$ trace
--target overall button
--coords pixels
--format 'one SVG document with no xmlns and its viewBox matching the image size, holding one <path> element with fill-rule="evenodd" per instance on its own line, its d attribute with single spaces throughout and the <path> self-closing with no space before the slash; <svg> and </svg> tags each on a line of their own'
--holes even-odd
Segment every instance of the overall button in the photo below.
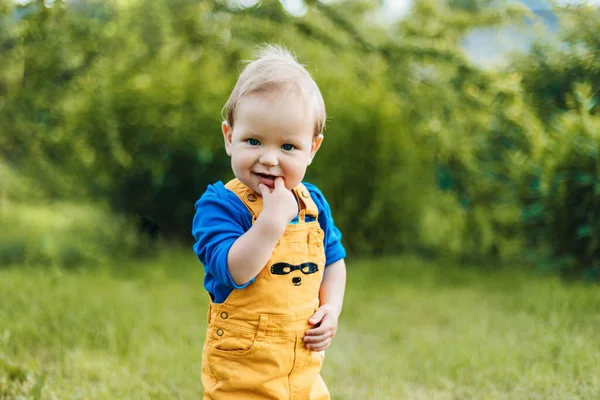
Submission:
<svg viewBox="0 0 600 400">
<path fill-rule="evenodd" d="M 222 319 L 227 319 L 228 317 L 228 313 L 226 312 L 222 312 L 220 315 Z"/>
<path fill-rule="evenodd" d="M 251 202 L 255 202 L 257 200 L 257 196 L 255 194 L 251 193 L 249 195 L 248 193 L 247 199 Z"/>
<path fill-rule="evenodd" d="M 216 332 L 218 336 L 223 336 L 224 332 L 224 330 L 220 328 L 216 330 Z"/>
<path fill-rule="evenodd" d="M 303 190 L 302 193 L 301 193 L 304 198 L 309 198 L 309 194 L 307 190 Z"/>
</svg>

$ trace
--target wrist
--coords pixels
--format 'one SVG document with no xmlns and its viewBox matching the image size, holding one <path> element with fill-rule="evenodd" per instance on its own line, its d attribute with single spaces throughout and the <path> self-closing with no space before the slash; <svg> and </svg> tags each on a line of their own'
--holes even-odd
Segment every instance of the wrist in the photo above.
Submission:
<svg viewBox="0 0 600 400">
<path fill-rule="evenodd" d="M 335 318 L 339 318 L 340 315 L 342 310 L 342 304 L 340 304 L 333 302 L 329 302 L 331 303 L 326 303 L 321 306 L 323 306 L 327 307 L 328 311 L 328 313 L 331 313 L 337 317 Z"/>
<path fill-rule="evenodd" d="M 280 218 L 265 212 L 262 212 L 256 220 L 255 225 L 259 225 L 264 234 L 277 240 L 282 236 L 285 230 L 287 223 Z"/>
</svg>

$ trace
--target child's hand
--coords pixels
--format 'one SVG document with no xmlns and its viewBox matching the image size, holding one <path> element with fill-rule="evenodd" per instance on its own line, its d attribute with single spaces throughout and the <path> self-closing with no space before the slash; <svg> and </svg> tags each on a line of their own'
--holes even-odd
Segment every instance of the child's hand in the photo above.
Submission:
<svg viewBox="0 0 600 400">
<path fill-rule="evenodd" d="M 283 178 L 277 177 L 274 182 L 274 187 L 272 190 L 264 184 L 259 184 L 259 190 L 263 199 L 263 213 L 269 216 L 276 225 L 284 228 L 298 213 L 298 204 L 292 191 L 287 189 L 284 184 Z"/>
<path fill-rule="evenodd" d="M 314 351 L 324 351 L 329 345 L 336 334 L 338 323 L 339 313 L 338 308 L 330 304 L 323 304 L 310 318 L 308 322 L 315 327 L 306 331 L 306 334 L 303 339 L 307 348 Z"/>
</svg>

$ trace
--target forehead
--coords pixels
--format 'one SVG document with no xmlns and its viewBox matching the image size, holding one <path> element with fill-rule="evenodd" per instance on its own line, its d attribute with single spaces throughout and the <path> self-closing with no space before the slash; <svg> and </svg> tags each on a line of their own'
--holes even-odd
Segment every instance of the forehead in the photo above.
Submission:
<svg viewBox="0 0 600 400">
<path fill-rule="evenodd" d="M 245 96 L 239 103 L 236 114 L 236 124 L 239 129 L 245 131 L 250 131 L 257 134 L 262 133 L 271 133 L 276 132 L 280 135 L 310 135 L 312 138 L 316 117 L 312 108 L 301 94 L 292 92 L 279 92 L 259 93 L 255 93 Z"/>
</svg>

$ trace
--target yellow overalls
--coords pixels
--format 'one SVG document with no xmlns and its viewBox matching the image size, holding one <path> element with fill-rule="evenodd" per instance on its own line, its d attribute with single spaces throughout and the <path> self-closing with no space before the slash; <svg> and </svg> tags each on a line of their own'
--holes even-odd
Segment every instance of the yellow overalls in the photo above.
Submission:
<svg viewBox="0 0 600 400">
<path fill-rule="evenodd" d="M 323 362 L 323 353 L 312 351 L 306 348 L 302 339 L 309 327 L 308 320 L 319 306 L 319 291 L 325 265 L 324 234 L 317 220 L 317 208 L 306 188 L 301 183 L 294 191 L 299 204 L 298 224 L 288 224 L 283 235 L 275 247 L 271 257 L 254 282 L 242 289 L 234 290 L 222 304 L 211 303 L 208 315 L 209 322 L 202 357 L 202 381 L 204 388 L 204 399 L 224 400 L 281 399 L 320 400 L 330 398 L 327 388 L 319 373 Z M 262 210 L 262 198 L 235 178 L 225 186 L 237 195 L 251 212 L 254 222 Z M 314 221 L 305 221 L 306 215 L 314 217 Z"/>
</svg>

